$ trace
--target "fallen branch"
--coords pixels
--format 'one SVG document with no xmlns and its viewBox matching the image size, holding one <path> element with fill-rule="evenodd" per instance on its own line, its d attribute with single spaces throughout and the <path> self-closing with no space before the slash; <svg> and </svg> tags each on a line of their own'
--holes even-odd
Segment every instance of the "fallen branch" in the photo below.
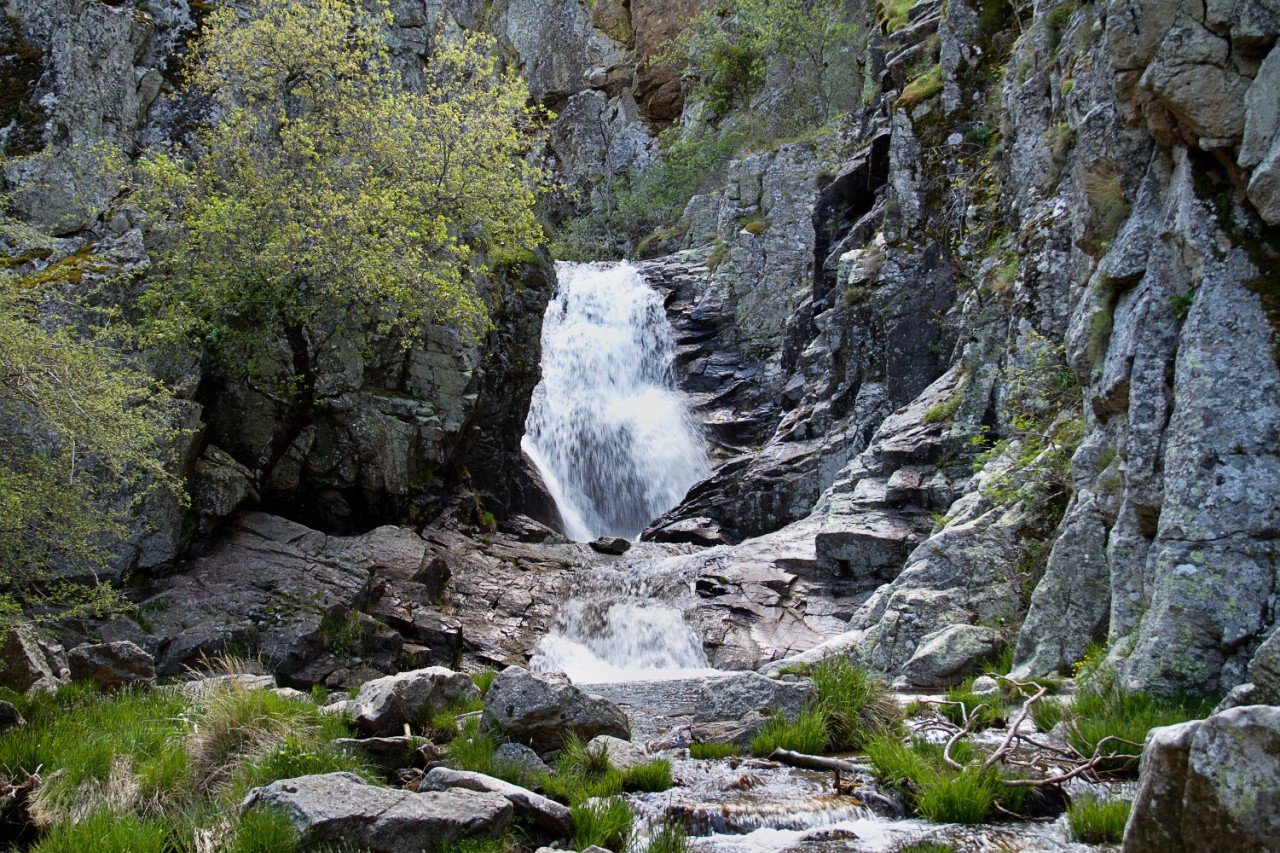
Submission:
<svg viewBox="0 0 1280 853">
<path fill-rule="evenodd" d="M 839 759 L 813 755 L 778 748 L 769 756 L 770 760 L 798 768 L 841 773 L 857 773 L 859 769 L 857 765 L 851 762 Z"/>
</svg>

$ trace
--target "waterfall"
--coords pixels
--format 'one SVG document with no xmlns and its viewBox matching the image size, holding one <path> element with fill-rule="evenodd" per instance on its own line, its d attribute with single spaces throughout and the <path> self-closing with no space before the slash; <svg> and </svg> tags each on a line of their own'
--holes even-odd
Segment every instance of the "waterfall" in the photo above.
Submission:
<svg viewBox="0 0 1280 853">
<path fill-rule="evenodd" d="M 522 446 L 541 473 L 558 506 L 568 537 L 581 542 L 611 534 L 635 540 L 649 522 L 678 503 L 692 486 L 710 472 L 698 427 L 689 415 L 684 395 L 675 388 L 672 377 L 673 335 L 660 298 L 630 263 L 582 264 L 557 263 L 558 284 L 545 316 L 542 337 L 542 379 L 534 392 Z"/>
</svg>

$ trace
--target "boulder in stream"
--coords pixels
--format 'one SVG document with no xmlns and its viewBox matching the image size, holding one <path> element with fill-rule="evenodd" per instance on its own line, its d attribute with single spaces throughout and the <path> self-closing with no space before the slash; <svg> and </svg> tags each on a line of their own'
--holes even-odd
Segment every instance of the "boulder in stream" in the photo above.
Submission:
<svg viewBox="0 0 1280 853">
<path fill-rule="evenodd" d="M 437 767 L 430 770 L 416 789 L 421 792 L 461 789 L 498 794 L 510 802 L 517 815 L 526 818 L 541 830 L 557 838 L 569 835 L 573 831 L 569 809 L 561 804 L 517 785 L 481 773 L 456 770 L 445 767 Z"/>
</svg>

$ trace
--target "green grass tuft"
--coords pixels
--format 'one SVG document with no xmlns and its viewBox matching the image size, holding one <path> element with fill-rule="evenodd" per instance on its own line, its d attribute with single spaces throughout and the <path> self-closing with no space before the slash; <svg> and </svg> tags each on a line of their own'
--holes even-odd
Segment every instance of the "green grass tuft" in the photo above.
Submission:
<svg viewBox="0 0 1280 853">
<path fill-rule="evenodd" d="M 702 760 L 714 760 L 740 756 L 742 752 L 741 747 L 734 743 L 728 742 L 707 742 L 689 744 L 689 750 L 691 758 Z"/>
<path fill-rule="evenodd" d="M 487 668 L 472 674 L 471 678 L 483 697 L 487 693 L 498 674 L 495 669 Z"/>
<path fill-rule="evenodd" d="M 692 849 L 686 832 L 683 825 L 675 820 L 668 820 L 655 832 L 651 832 L 645 853 L 689 853 Z"/>
<path fill-rule="evenodd" d="M 621 852 L 627 849 L 631 840 L 634 817 L 627 803 L 617 796 L 572 806 L 571 815 L 573 830 L 572 841 L 575 849 L 581 850 L 594 845 Z"/>
<path fill-rule="evenodd" d="M 927 778 L 922 785 L 915 799 L 916 812 L 928 820 L 940 823 L 977 824 L 983 822 L 997 801 L 1002 788 L 998 770 L 969 767 L 962 771 L 951 773 L 939 772 Z"/>
<path fill-rule="evenodd" d="M 299 849 L 300 843 L 299 832 L 285 812 L 272 808 L 255 808 L 243 813 L 230 844 L 225 848 L 228 853 L 293 853 Z"/>
<path fill-rule="evenodd" d="M 818 754 L 824 750 L 827 740 L 827 720 L 821 711 L 807 710 L 800 713 L 794 722 L 779 714 L 771 717 L 751 741 L 750 750 L 751 754 L 758 757 L 766 757 L 778 748 L 810 754 Z"/>
<path fill-rule="evenodd" d="M 1066 734 L 1067 742 L 1084 756 L 1092 755 L 1099 744 L 1107 737 L 1120 738 L 1102 745 L 1103 754 L 1114 753 L 1123 755 L 1099 769 L 1122 775 L 1136 775 L 1138 761 L 1146 735 L 1151 729 L 1203 718 L 1212 712 L 1215 703 L 1212 699 L 1180 698 L 1167 699 L 1140 692 L 1127 692 L 1114 687 L 1104 690 L 1085 689 L 1079 692 L 1065 713 L 1069 721 Z"/>
<path fill-rule="evenodd" d="M 169 831 L 162 820 L 152 817 L 143 817 L 130 813 L 116 813 L 100 809 L 78 821 L 71 821 L 55 824 L 31 849 L 31 853 L 84 853 L 89 850 L 98 853 L 165 853 L 169 848 Z"/>
<path fill-rule="evenodd" d="M 1072 803 L 1067 810 L 1067 819 L 1073 840 L 1090 844 L 1120 844 L 1123 840 L 1124 832 L 1132 806 L 1131 802 L 1126 800 L 1116 800 L 1104 801 L 1093 798 L 1081 798 Z"/>
<path fill-rule="evenodd" d="M 667 790 L 672 787 L 673 782 L 670 762 L 666 759 L 657 759 L 650 762 L 633 767 L 622 772 L 622 789 L 627 792 L 659 792 Z"/>
<path fill-rule="evenodd" d="M 895 730 L 901 721 L 901 713 L 897 704 L 889 695 L 887 685 L 881 677 L 842 656 L 831 656 L 824 659 L 812 669 L 811 676 L 817 688 L 817 708 L 824 720 L 827 732 L 826 749 L 833 751 L 853 750 L 859 748 L 870 738 Z"/>
<path fill-rule="evenodd" d="M 955 725 L 963 725 L 965 716 L 977 714 L 977 720 L 971 730 L 978 731 L 1006 724 L 1008 717 L 1008 710 L 1001 695 L 978 696 L 972 692 L 973 678 L 969 678 L 959 685 L 948 690 L 945 696 L 946 701 L 964 704 L 964 714 L 958 705 L 940 705 L 939 708 L 944 716 Z"/>
</svg>

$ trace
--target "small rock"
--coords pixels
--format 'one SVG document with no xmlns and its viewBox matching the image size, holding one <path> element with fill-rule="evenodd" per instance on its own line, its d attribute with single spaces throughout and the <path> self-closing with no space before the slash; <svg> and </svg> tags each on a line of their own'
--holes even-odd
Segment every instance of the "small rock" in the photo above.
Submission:
<svg viewBox="0 0 1280 853">
<path fill-rule="evenodd" d="M 979 677 L 973 681 L 971 692 L 975 695 L 984 697 L 989 696 L 993 696 L 1000 693 L 1000 685 L 994 678 L 985 675 Z"/>
<path fill-rule="evenodd" d="M 479 699 L 480 693 L 469 676 L 441 667 L 430 667 L 380 678 L 364 683 L 354 701 L 356 706 L 355 719 L 360 728 L 370 734 L 395 734 L 401 731 L 404 725 L 420 718 L 425 709 L 441 709 L 464 700 Z"/>
<path fill-rule="evenodd" d="M 395 767 L 406 767 L 430 755 L 433 761 L 438 751 L 430 741 L 420 737 L 399 735 L 394 737 L 352 738 L 339 738 L 331 741 L 332 745 L 352 751 L 358 751 L 377 758 L 383 763 Z M 430 750 L 425 753 L 421 752 L 424 746 Z"/>
<path fill-rule="evenodd" d="M 606 753 L 610 764 L 621 770 L 627 770 L 650 762 L 652 758 L 642 746 L 608 735 L 599 735 L 591 740 L 586 747 L 588 751 Z"/>
<path fill-rule="evenodd" d="M 243 673 L 226 674 L 183 682 L 179 688 L 194 698 L 199 698 L 219 690 L 229 689 L 250 690 L 267 690 L 276 688 L 276 682 L 274 676 Z"/>
<path fill-rule="evenodd" d="M 428 772 L 418 787 L 418 791 L 442 791 L 459 788 L 502 795 L 511 803 L 516 814 L 529 820 L 540 829 L 555 837 L 569 836 L 572 829 L 569 809 L 559 803 L 521 787 L 480 773 L 462 771 L 437 766 Z"/>
<path fill-rule="evenodd" d="M 547 772 L 549 768 L 532 748 L 520 743 L 507 742 L 498 746 L 494 753 L 494 760 L 501 765 L 520 768 L 531 774 L 536 774 Z"/>
<path fill-rule="evenodd" d="M 631 548 L 632 544 L 629 540 L 621 537 L 601 537 L 589 543 L 592 549 L 602 554 L 615 555 L 621 555 L 627 552 Z"/>
<path fill-rule="evenodd" d="M 92 681 L 105 691 L 139 683 L 149 683 L 155 680 L 156 672 L 152 656 L 131 641 L 116 641 L 108 643 L 79 645 L 71 650 L 68 656 L 72 679 L 77 682 Z"/>
<path fill-rule="evenodd" d="M 559 750 L 573 733 L 586 742 L 603 733 L 629 740 L 630 728 L 628 718 L 616 705 L 604 698 L 590 695 L 571 684 L 562 673 L 536 674 L 512 665 L 497 676 L 485 697 L 483 723 L 487 728 L 502 732 L 510 739 L 525 743 L 541 754 Z"/>
<path fill-rule="evenodd" d="M 25 722 L 17 708 L 12 704 L 6 701 L 0 701 L 0 733 L 6 732 L 20 726 Z"/>
<path fill-rule="evenodd" d="M 436 850 L 444 843 L 467 838 L 497 838 L 509 825 L 514 810 L 510 802 L 501 795 L 457 788 L 441 792 L 417 793 L 368 784 L 353 773 L 332 773 L 281 780 L 250 791 L 241 808 L 272 807 L 283 810 L 302 834 L 303 844 L 310 847 L 330 843 L 356 846 L 374 853 L 400 853 L 411 850 Z"/>
</svg>

